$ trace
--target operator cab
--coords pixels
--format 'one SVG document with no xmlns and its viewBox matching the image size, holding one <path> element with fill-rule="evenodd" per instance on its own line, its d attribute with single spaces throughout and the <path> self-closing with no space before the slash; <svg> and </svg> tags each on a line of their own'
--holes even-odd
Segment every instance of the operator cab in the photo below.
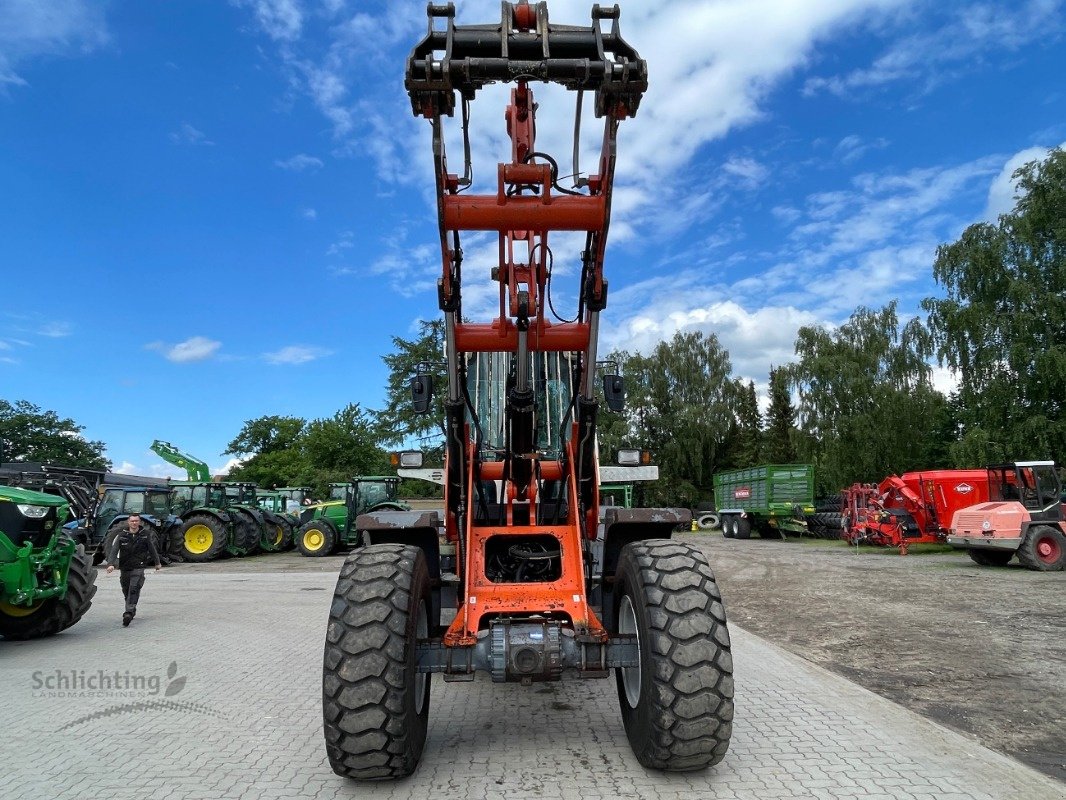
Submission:
<svg viewBox="0 0 1066 800">
<path fill-rule="evenodd" d="M 1031 461 L 989 466 L 989 501 L 1018 502 L 1028 511 L 1033 521 L 1056 521 L 1062 518 L 1061 505 L 1062 487 L 1053 461 Z"/>
</svg>

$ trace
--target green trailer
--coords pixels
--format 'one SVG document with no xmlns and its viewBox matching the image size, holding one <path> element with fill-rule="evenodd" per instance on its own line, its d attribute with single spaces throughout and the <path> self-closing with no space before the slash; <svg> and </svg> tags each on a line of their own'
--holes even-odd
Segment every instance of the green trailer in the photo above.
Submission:
<svg viewBox="0 0 1066 800">
<path fill-rule="evenodd" d="M 808 533 L 805 515 L 814 512 L 814 467 L 809 464 L 770 464 L 715 474 L 713 479 L 715 498 L 724 536 L 728 538 L 748 539 L 753 531 L 764 537 L 779 536 L 783 538 L 785 532 L 804 534 Z"/>
</svg>

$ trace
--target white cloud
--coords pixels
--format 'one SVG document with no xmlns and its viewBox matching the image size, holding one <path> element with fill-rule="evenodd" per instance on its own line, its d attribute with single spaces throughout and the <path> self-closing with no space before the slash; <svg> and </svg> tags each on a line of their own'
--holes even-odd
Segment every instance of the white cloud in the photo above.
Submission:
<svg viewBox="0 0 1066 800">
<path fill-rule="evenodd" d="M 937 29 L 914 32 L 915 20 L 904 16 L 900 23 L 909 32 L 893 44 L 869 66 L 841 75 L 811 78 L 805 83 L 804 94 L 812 95 L 825 91 L 841 96 L 848 96 L 898 81 L 908 80 L 920 91 L 927 91 L 956 72 L 972 69 L 992 50 L 1014 51 L 1032 43 L 1056 38 L 1062 31 L 1062 0 L 1022 0 L 1011 3 L 992 3 L 946 4 L 930 13 L 946 13 L 951 17 Z"/>
<path fill-rule="evenodd" d="M 155 342 L 145 345 L 147 349 L 159 351 L 169 360 L 176 363 L 186 363 L 205 360 L 214 356 L 221 346 L 221 342 L 201 336 L 195 336 L 174 345 L 170 345 L 160 342 Z"/>
<path fill-rule="evenodd" d="M 242 465 L 246 459 L 236 457 L 232 457 L 222 465 L 211 468 L 211 472 L 212 476 L 227 476 L 231 470 Z"/>
<path fill-rule="evenodd" d="M 302 5 L 298 0 L 234 0 L 236 5 L 250 9 L 264 32 L 276 41 L 291 41 L 299 38 L 302 31 L 304 16 Z"/>
<path fill-rule="evenodd" d="M 90 52 L 108 41 L 103 4 L 84 0 L 4 0 L 0 5 L 0 91 L 7 85 L 26 85 L 26 80 L 16 72 L 16 68 L 35 57 Z"/>
<path fill-rule="evenodd" d="M 268 363 L 276 365 L 298 365 L 331 355 L 333 351 L 318 347 L 295 345 L 290 345 L 273 352 L 264 353 L 262 357 Z"/>
<path fill-rule="evenodd" d="M 323 161 L 316 157 L 301 153 L 284 160 L 275 160 L 274 165 L 279 168 L 296 172 L 300 172 L 308 170 L 315 171 L 323 166 Z"/>
<path fill-rule="evenodd" d="M 1008 160 L 1001 171 L 992 182 L 988 195 L 988 200 L 984 216 L 987 221 L 993 222 L 997 221 L 1000 215 L 1011 212 L 1016 204 L 1018 190 L 1012 175 L 1016 170 L 1028 163 L 1034 161 L 1041 161 L 1047 158 L 1051 148 L 1033 147 L 1018 152 Z M 1059 146 L 1066 149 L 1066 141 Z"/>
<path fill-rule="evenodd" d="M 113 467 L 111 471 L 117 474 L 130 475 L 135 475 L 140 474 L 136 465 L 129 461 L 123 460 L 120 466 L 116 467 Z"/>
<path fill-rule="evenodd" d="M 316 209 L 312 208 L 303 208 L 300 213 L 302 218 L 313 221 L 313 220 L 317 219 L 317 213 Z"/>
<path fill-rule="evenodd" d="M 203 132 L 186 122 L 184 122 L 178 131 L 170 133 L 169 138 L 174 144 L 211 146 L 215 144 L 213 141 L 209 140 Z"/>
<path fill-rule="evenodd" d="M 881 137 L 868 141 L 857 135 L 850 135 L 843 138 L 834 149 L 834 156 L 846 165 L 857 161 L 870 150 L 888 147 L 889 141 Z"/>
</svg>

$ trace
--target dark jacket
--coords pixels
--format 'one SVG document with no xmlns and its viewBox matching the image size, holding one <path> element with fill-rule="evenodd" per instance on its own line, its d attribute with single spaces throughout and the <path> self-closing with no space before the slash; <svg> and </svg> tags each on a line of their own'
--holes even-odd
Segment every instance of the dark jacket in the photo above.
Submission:
<svg viewBox="0 0 1066 800">
<path fill-rule="evenodd" d="M 160 566 L 160 558 L 153 541 L 150 529 L 143 525 L 136 534 L 132 533 L 127 526 L 123 526 L 114 540 L 112 548 L 107 555 L 107 562 L 111 565 L 117 565 L 121 571 L 142 569 L 149 565 Z"/>
</svg>

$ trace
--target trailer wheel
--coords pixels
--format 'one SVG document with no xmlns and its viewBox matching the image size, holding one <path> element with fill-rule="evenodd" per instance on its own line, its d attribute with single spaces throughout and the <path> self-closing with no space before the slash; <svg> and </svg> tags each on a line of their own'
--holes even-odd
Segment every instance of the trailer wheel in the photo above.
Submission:
<svg viewBox="0 0 1066 800">
<path fill-rule="evenodd" d="M 339 537 L 336 530 L 329 521 L 320 518 L 308 522 L 301 526 L 295 536 L 297 548 L 304 556 L 313 557 L 329 556 L 336 549 Z"/>
<path fill-rule="evenodd" d="M 738 539 L 749 539 L 751 534 L 752 528 L 751 519 L 747 517 L 738 517 L 734 523 L 734 536 Z"/>
<path fill-rule="evenodd" d="M 398 779 L 411 775 L 417 768 L 426 739 L 431 687 L 430 675 L 416 671 L 417 640 L 428 638 L 430 629 L 431 587 L 424 554 L 420 548 L 392 543 L 358 548 L 347 556 L 337 582 L 326 635 L 323 670 L 323 711 L 326 748 L 331 767 L 339 775 L 362 780 Z"/>
<path fill-rule="evenodd" d="M 182 538 L 182 560 L 193 562 L 208 562 L 216 559 L 223 553 L 227 543 L 228 535 L 225 525 L 218 519 L 208 514 L 192 514 L 186 519 Z"/>
<path fill-rule="evenodd" d="M 97 589 L 96 584 L 97 570 L 92 564 L 92 557 L 86 554 L 84 546 L 79 544 L 75 549 L 67 575 L 68 588 L 63 598 L 51 598 L 29 608 L 0 602 L 0 637 L 10 640 L 23 640 L 47 637 L 71 627 L 79 621 L 89 609 Z"/>
<path fill-rule="evenodd" d="M 1054 571 L 1063 570 L 1066 563 L 1066 537 L 1058 529 L 1045 525 L 1031 526 L 1017 552 L 1019 561 L 1027 568 L 1040 571 Z"/>
<path fill-rule="evenodd" d="M 970 558 L 977 564 L 983 566 L 1006 566 L 1015 553 L 1009 551 L 977 548 L 972 548 L 967 551 Z"/>
<path fill-rule="evenodd" d="M 733 538 L 735 534 L 733 527 L 734 521 L 732 515 L 723 515 L 721 523 L 722 530 L 724 538 Z"/>
<path fill-rule="evenodd" d="M 697 770 L 719 763 L 728 749 L 733 719 L 733 684 L 730 645 L 724 606 L 712 571 L 700 549 L 687 543 L 664 540 L 646 540 L 625 545 L 620 554 L 615 586 L 617 633 L 637 635 L 640 665 L 615 670 L 622 719 L 630 744 L 640 763 L 647 768 L 675 771 Z"/>
</svg>

